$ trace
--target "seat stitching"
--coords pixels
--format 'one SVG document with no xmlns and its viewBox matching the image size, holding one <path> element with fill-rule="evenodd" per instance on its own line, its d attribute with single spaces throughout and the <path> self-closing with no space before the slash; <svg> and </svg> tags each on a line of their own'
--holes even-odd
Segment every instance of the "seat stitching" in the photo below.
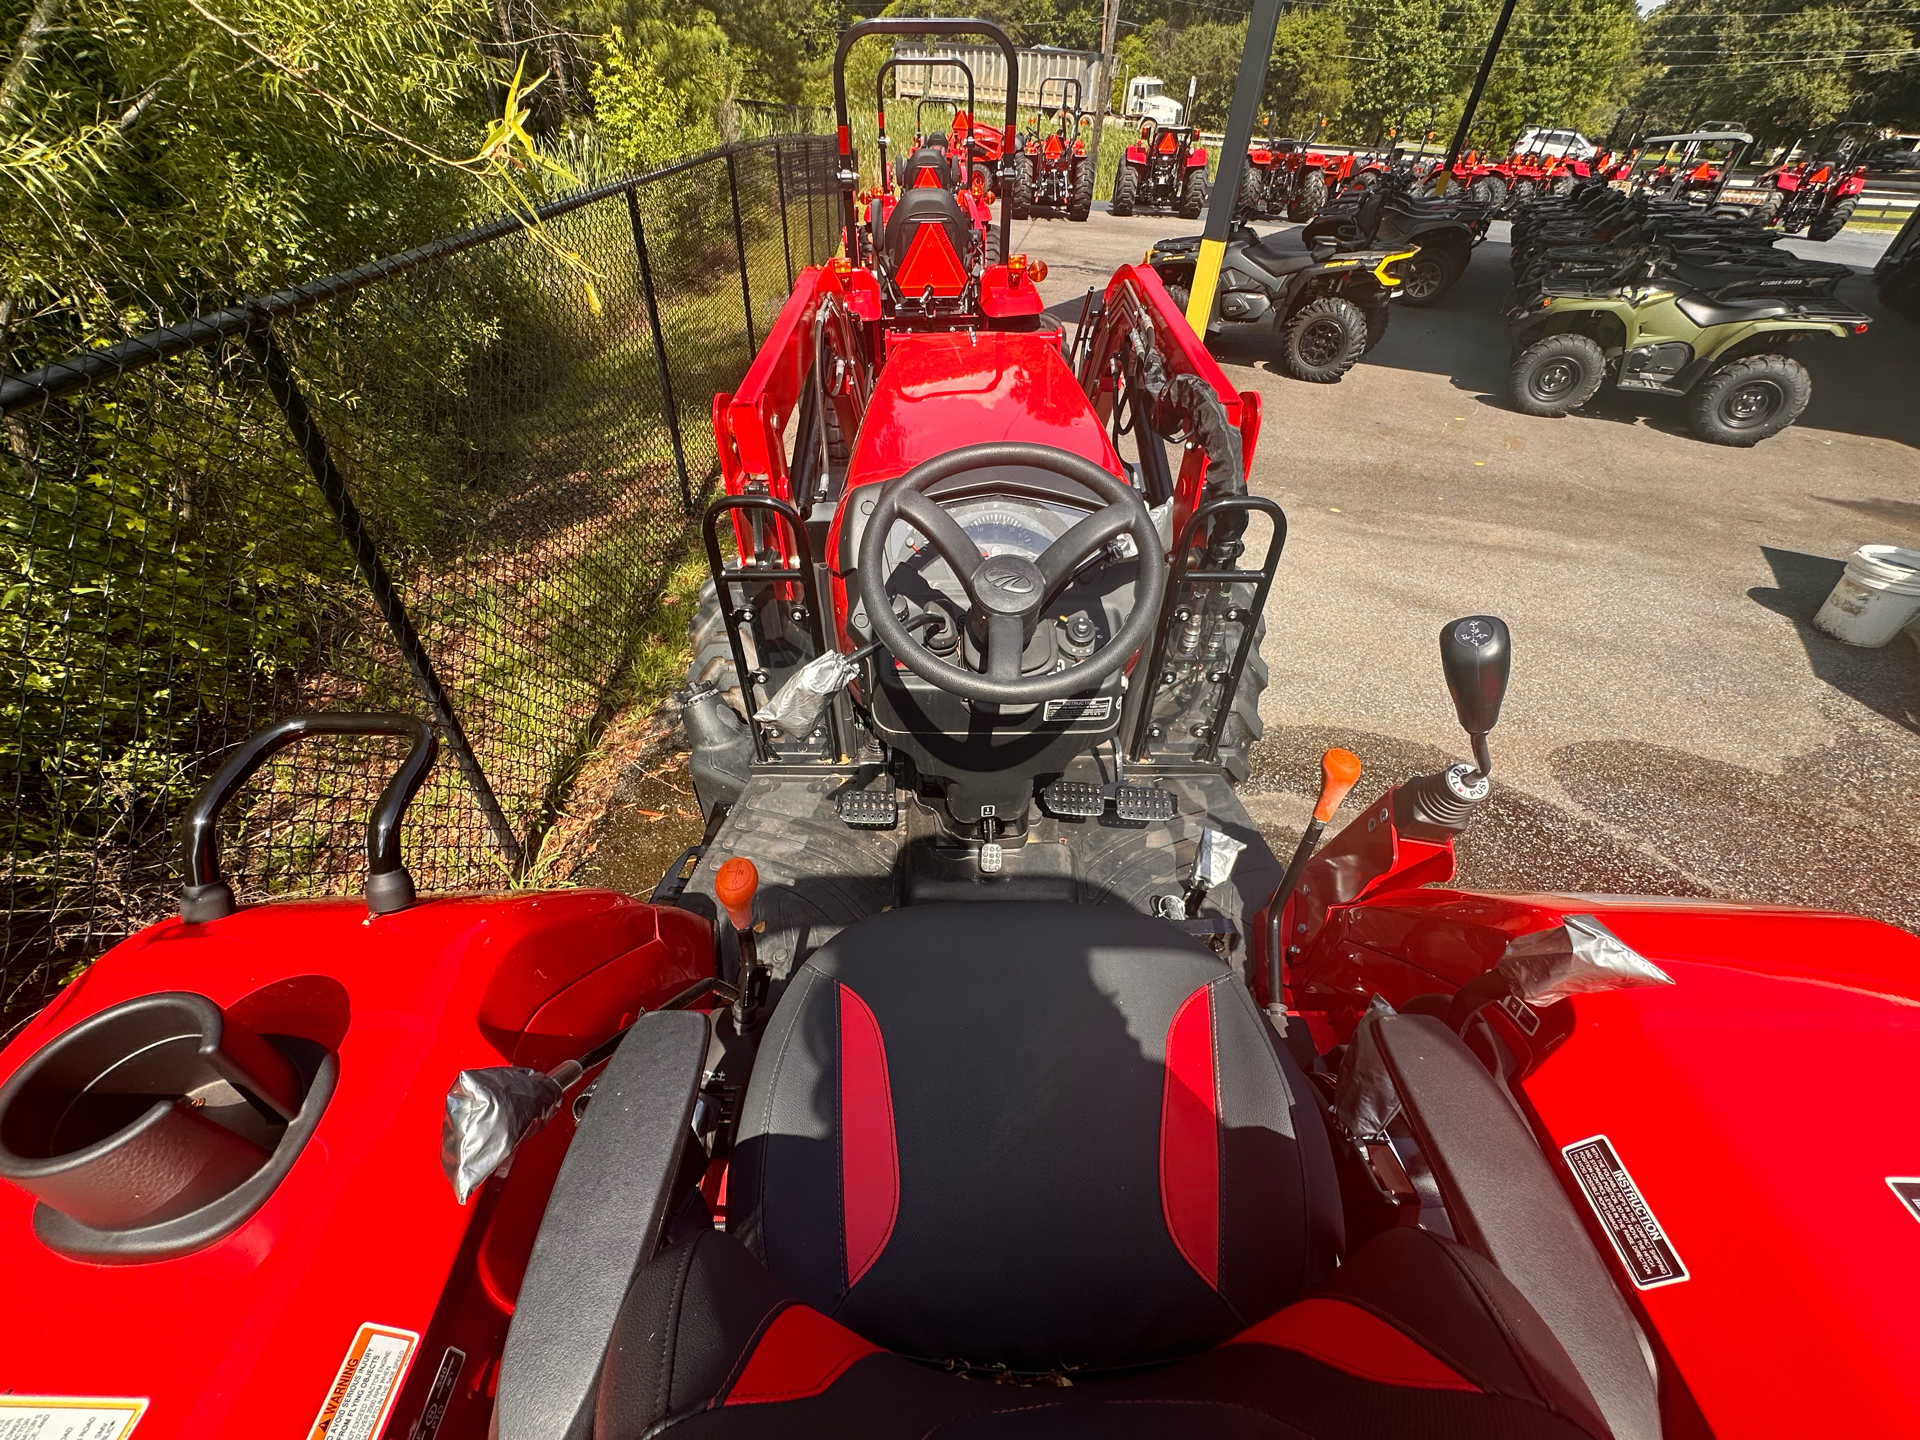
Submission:
<svg viewBox="0 0 1920 1440">
<path fill-rule="evenodd" d="M 704 1237 L 699 1237 L 676 1259 L 672 1301 L 667 1324 L 662 1327 L 659 1391 L 654 1402 L 655 1412 L 663 1417 L 671 1413 L 673 1371 L 677 1356 L 677 1341 L 686 1288 L 695 1255 Z"/>
<path fill-rule="evenodd" d="M 1492 1319 L 1496 1329 L 1534 1390 L 1536 1396 L 1528 1397 L 1551 1413 L 1565 1415 L 1564 1411 L 1553 1401 L 1549 1387 L 1542 1383 L 1544 1372 L 1512 1329 L 1504 1313 L 1468 1266 L 1447 1247 L 1441 1246 L 1442 1252 L 1480 1299 L 1484 1310 Z M 1577 1420 L 1583 1430 L 1587 1427 L 1583 1420 Z M 1580 1373 L 1576 1363 L 1574 1367 L 1576 1375 Z"/>
<path fill-rule="evenodd" d="M 807 998 L 820 973 L 809 965 L 802 967 L 807 976 L 807 982 L 798 999 L 795 1011 L 795 1023 L 790 1026 L 773 1061 L 761 1114 L 761 1134 L 767 1134 L 771 1131 L 773 1106 L 778 1089 L 777 1082 L 787 1051 L 800 1027 L 798 1023 Z M 769 1167 L 763 1162 L 759 1167 L 754 1200 L 756 1213 L 764 1215 Z M 762 1260 L 766 1262 L 766 1227 L 763 1223 L 756 1227 L 760 1233 Z"/>
</svg>

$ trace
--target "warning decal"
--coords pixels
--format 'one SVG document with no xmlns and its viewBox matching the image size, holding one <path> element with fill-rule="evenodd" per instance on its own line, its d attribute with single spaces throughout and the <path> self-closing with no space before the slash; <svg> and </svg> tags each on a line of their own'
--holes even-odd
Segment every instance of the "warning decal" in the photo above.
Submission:
<svg viewBox="0 0 1920 1440">
<path fill-rule="evenodd" d="M 1043 722 L 1062 720 L 1071 722 L 1084 721 L 1105 721 L 1111 718 L 1113 697 L 1109 696 L 1057 699 L 1044 702 Z"/>
<path fill-rule="evenodd" d="M 1562 1154 L 1637 1288 L 1648 1289 L 1689 1279 L 1688 1272 L 1605 1135 L 1600 1135 L 1563 1147 Z"/>
<path fill-rule="evenodd" d="M 0 1440 L 127 1440 L 149 1404 L 146 1398 L 60 1397 L 0 1394 Z"/>
<path fill-rule="evenodd" d="M 408 1330 L 368 1323 L 360 1326 L 309 1432 L 308 1440 L 371 1440 L 387 1422 L 420 1336 Z"/>
<path fill-rule="evenodd" d="M 1920 1178 L 1904 1177 L 1887 1177 L 1887 1183 L 1901 1200 L 1916 1220 L 1920 1220 Z"/>
<path fill-rule="evenodd" d="M 444 1353 L 436 1374 L 425 1406 L 411 1433 L 410 1440 L 434 1440 L 437 1435 L 466 1357 L 465 1351 L 450 1346 Z"/>
</svg>

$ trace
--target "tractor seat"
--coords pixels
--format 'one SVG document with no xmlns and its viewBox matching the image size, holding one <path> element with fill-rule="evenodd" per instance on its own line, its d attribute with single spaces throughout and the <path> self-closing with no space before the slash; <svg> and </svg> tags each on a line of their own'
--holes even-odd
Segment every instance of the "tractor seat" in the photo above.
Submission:
<svg viewBox="0 0 1920 1440">
<path fill-rule="evenodd" d="M 957 261 L 964 268 L 969 247 L 970 225 L 956 195 L 949 188 L 905 188 L 888 218 L 884 230 L 884 244 L 892 272 L 899 270 L 919 229 L 926 223 L 942 226 Z"/>
<path fill-rule="evenodd" d="M 914 189 L 923 169 L 932 169 L 938 180 L 938 188 L 954 189 L 954 163 L 947 151 L 944 137 L 939 137 L 938 145 L 928 142 L 898 162 L 897 181 L 901 188 L 909 193 Z M 931 185 L 919 188 L 936 188 Z"/>
<path fill-rule="evenodd" d="M 1591 1437 L 1607 1434 L 1566 1354 L 1500 1272 L 1465 1248 L 1412 1229 L 1391 1230 L 1334 1268 L 1343 1239 L 1338 1186 L 1318 1100 L 1233 971 L 1172 926 L 1126 909 L 1013 902 L 900 908 L 840 932 L 794 974 L 759 1045 L 729 1176 L 728 1231 L 686 1225 L 629 1287 L 600 1375 L 595 1440 L 657 1436 L 1160 1436 Z"/>
</svg>

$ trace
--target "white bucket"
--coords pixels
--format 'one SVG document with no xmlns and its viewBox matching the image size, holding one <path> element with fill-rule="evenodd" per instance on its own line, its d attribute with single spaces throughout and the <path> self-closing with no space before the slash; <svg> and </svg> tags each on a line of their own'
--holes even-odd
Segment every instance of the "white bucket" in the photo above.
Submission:
<svg viewBox="0 0 1920 1440">
<path fill-rule="evenodd" d="M 1863 545 L 1849 558 L 1842 576 L 1813 619 L 1815 627 L 1848 644 L 1863 647 L 1883 647 L 1920 614 L 1920 552 L 1891 545 Z"/>
</svg>

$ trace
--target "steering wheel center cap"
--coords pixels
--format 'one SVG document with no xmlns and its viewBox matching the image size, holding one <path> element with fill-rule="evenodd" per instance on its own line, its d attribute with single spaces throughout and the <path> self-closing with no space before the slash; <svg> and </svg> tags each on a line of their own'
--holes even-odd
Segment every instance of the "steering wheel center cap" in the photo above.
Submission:
<svg viewBox="0 0 1920 1440">
<path fill-rule="evenodd" d="M 986 612 L 1003 615 L 1025 615 L 1035 610 L 1042 599 L 1044 580 L 1037 566 L 1021 556 L 1005 554 L 987 558 L 973 574 L 973 596 Z"/>
</svg>

